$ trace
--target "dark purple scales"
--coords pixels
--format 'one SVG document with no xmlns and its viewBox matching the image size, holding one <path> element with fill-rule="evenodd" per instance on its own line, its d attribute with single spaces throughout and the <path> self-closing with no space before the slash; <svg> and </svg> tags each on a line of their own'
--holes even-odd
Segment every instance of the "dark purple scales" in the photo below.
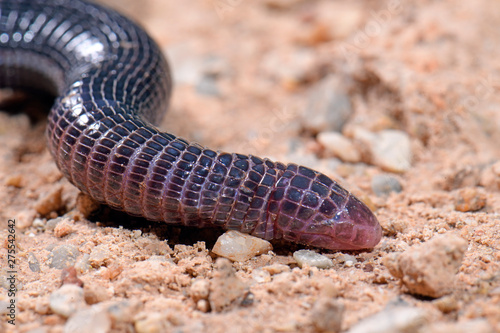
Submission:
<svg viewBox="0 0 500 333">
<path fill-rule="evenodd" d="M 114 11 L 79 0 L 5 0 L 0 2 L 0 86 L 41 90 L 58 96 L 49 116 L 47 135 L 50 150 L 63 174 L 76 186 L 96 200 L 131 214 L 155 221 L 199 227 L 219 226 L 251 234 L 266 239 L 281 239 L 328 249 L 361 249 L 374 247 L 381 239 L 381 228 L 373 214 L 362 202 L 325 175 L 295 164 L 286 165 L 253 156 L 217 152 L 160 131 L 152 125 L 160 121 L 167 107 L 171 89 L 171 81 L 168 66 L 158 47 L 141 28 Z"/>
</svg>

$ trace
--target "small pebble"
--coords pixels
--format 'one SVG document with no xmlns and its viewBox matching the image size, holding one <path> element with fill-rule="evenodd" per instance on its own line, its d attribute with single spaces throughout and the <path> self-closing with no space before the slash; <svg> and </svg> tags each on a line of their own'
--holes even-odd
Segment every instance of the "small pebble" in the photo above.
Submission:
<svg viewBox="0 0 500 333">
<path fill-rule="evenodd" d="M 324 269 L 333 267 L 333 261 L 327 257 L 310 250 L 299 250 L 293 253 L 293 257 L 296 261 L 299 267 L 303 268 L 302 267 L 306 265 L 311 267 L 324 268 Z"/>
<path fill-rule="evenodd" d="M 289 10 L 295 6 L 300 3 L 300 0 L 266 0 L 262 3 L 264 3 L 268 9 L 277 10 Z"/>
<path fill-rule="evenodd" d="M 203 57 L 203 66 L 202 70 L 203 74 L 214 77 L 228 76 L 233 71 L 227 60 L 223 57 L 214 54 L 210 54 Z"/>
<path fill-rule="evenodd" d="M 420 329 L 426 322 L 426 313 L 423 309 L 405 306 L 399 307 L 389 307 L 369 317 L 362 320 L 348 330 L 347 333 L 415 333 L 421 332 Z"/>
<path fill-rule="evenodd" d="M 453 295 L 447 295 L 433 301 L 433 304 L 442 312 L 446 314 L 454 311 L 458 310 L 459 306 L 459 304 L 456 297 L 452 294 Z"/>
<path fill-rule="evenodd" d="M 272 276 L 273 275 L 279 274 L 284 272 L 288 272 L 291 270 L 289 266 L 288 265 L 280 264 L 271 264 L 273 265 L 263 267 L 262 269 L 269 272 Z"/>
<path fill-rule="evenodd" d="M 87 304 L 91 305 L 99 303 L 110 299 L 112 295 L 110 293 L 105 287 L 95 284 L 91 284 L 89 285 L 85 285 L 84 288 L 84 298 Z"/>
<path fill-rule="evenodd" d="M 215 270 L 213 274 L 213 278 L 210 284 L 210 291 L 209 298 L 210 308 L 214 311 L 219 312 L 229 307 L 234 304 L 238 304 L 238 300 L 242 300 L 245 293 L 246 286 L 236 275 L 230 261 L 224 258 L 218 258 L 215 263 Z"/>
<path fill-rule="evenodd" d="M 89 258 L 89 262 L 92 267 L 97 268 L 103 266 L 108 266 L 111 262 L 112 258 L 112 254 L 110 250 L 109 249 L 107 244 L 102 244 L 95 247 L 90 254 Z"/>
<path fill-rule="evenodd" d="M 326 154 L 335 156 L 339 158 L 345 162 L 355 163 L 360 162 L 361 158 L 361 154 L 352 142 L 341 134 L 337 132 L 322 132 L 318 134 L 317 139 L 325 149 Z"/>
<path fill-rule="evenodd" d="M 402 191 L 402 187 L 398 179 L 392 175 L 386 174 L 378 174 L 373 177 L 371 183 L 372 190 L 377 196 L 381 197 L 386 196 L 393 192 L 398 193 Z"/>
<path fill-rule="evenodd" d="M 403 131 L 389 129 L 378 132 L 375 140 L 370 146 L 374 164 L 378 165 L 383 169 L 392 172 L 400 173 L 409 170 L 411 166 L 412 154 L 410 140 L 409 136 Z"/>
<path fill-rule="evenodd" d="M 73 265 L 72 267 L 64 268 L 61 272 L 61 276 L 62 284 L 74 284 L 80 287 L 83 287 L 83 282 L 78 278 L 76 270 Z"/>
<path fill-rule="evenodd" d="M 455 235 L 440 235 L 425 243 L 417 245 L 409 249 L 402 253 L 393 253 L 385 257 L 384 264 L 392 275 L 401 280 L 403 284 L 407 287 L 410 293 L 435 298 L 437 298 L 452 292 L 454 288 L 455 277 L 467 249 L 467 241 Z"/>
<path fill-rule="evenodd" d="M 486 203 L 486 196 L 484 192 L 480 191 L 476 188 L 472 187 L 473 188 L 463 188 L 458 190 L 456 194 L 455 201 L 455 210 L 463 212 L 472 212 L 477 211 L 485 207 Z"/>
<path fill-rule="evenodd" d="M 63 221 L 64 221 L 65 217 L 58 217 L 56 218 L 47 220 L 46 224 L 45 225 L 46 230 L 50 231 L 55 229 L 57 225 Z"/>
<path fill-rule="evenodd" d="M 76 263 L 74 266 L 77 271 L 77 272 L 82 273 L 88 272 L 92 266 L 90 264 L 89 259 L 90 255 L 86 253 L 76 262 Z"/>
<path fill-rule="evenodd" d="M 266 253 L 272 250 L 272 246 L 268 241 L 246 234 L 241 233 L 237 231 L 231 230 L 225 233 L 218 238 L 212 250 L 212 252 L 222 257 L 235 261 L 240 262 L 248 260 L 258 255 Z"/>
<path fill-rule="evenodd" d="M 138 300 L 124 300 L 122 301 L 117 301 L 107 305 L 106 311 L 111 319 L 114 323 L 131 323 L 133 318 L 139 311 L 144 305 Z M 109 296 L 112 297 L 112 291 Z"/>
<path fill-rule="evenodd" d="M 190 292 L 189 293 L 191 297 L 195 302 L 201 299 L 208 299 L 209 294 L 210 290 L 210 283 L 208 280 L 204 279 L 196 279 L 192 284 L 190 288 Z"/>
<path fill-rule="evenodd" d="M 49 297 L 38 297 L 36 300 L 34 311 L 38 314 L 43 315 L 47 315 L 51 313 L 49 301 Z"/>
<path fill-rule="evenodd" d="M 73 228 L 70 222 L 69 223 L 69 219 L 62 219 L 64 220 L 59 223 L 58 223 L 54 229 L 54 235 L 59 238 L 61 238 L 73 233 Z"/>
<path fill-rule="evenodd" d="M 354 262 L 350 260 L 346 260 L 348 261 L 345 261 L 344 265 L 347 267 L 352 267 L 354 264 Z"/>
<path fill-rule="evenodd" d="M 60 288 L 52 293 L 50 296 L 49 306 L 53 312 L 60 315 L 64 317 L 69 317 L 77 311 L 86 307 L 86 304 L 84 300 L 84 296 L 83 289 L 77 285 L 71 284 L 65 284 Z"/>
<path fill-rule="evenodd" d="M 355 139 L 364 143 L 370 151 L 372 163 L 387 171 L 399 173 L 407 171 L 411 166 L 412 155 L 410 139 L 408 135 L 402 131 L 389 129 L 374 133 L 362 128 L 355 128 L 353 131 L 353 135 Z"/>
<path fill-rule="evenodd" d="M 332 298 L 322 297 L 315 303 L 311 311 L 311 320 L 316 329 L 317 332 L 326 333 L 336 333 L 341 332 L 341 328 L 344 311 L 344 307 L 343 304 Z"/>
<path fill-rule="evenodd" d="M 241 302 L 241 306 L 244 307 L 248 307 L 254 304 L 255 300 L 255 294 L 254 294 L 250 291 L 248 291 L 244 294 L 243 299 Z"/>
<path fill-rule="evenodd" d="M 111 321 L 106 312 L 101 309 L 103 308 L 96 306 L 92 306 L 91 308 L 78 311 L 76 314 L 72 315 L 66 323 L 64 327 L 64 333 L 106 333 L 110 331 L 111 327 Z"/>
<path fill-rule="evenodd" d="M 29 267 L 32 272 L 39 272 L 41 271 L 39 262 L 34 253 L 33 252 L 29 252 L 28 255 L 28 263 Z"/>
<path fill-rule="evenodd" d="M 210 306 L 209 302 L 205 299 L 200 299 L 196 304 L 196 306 L 197 310 L 202 312 L 206 313 L 210 310 Z"/>
<path fill-rule="evenodd" d="M 203 73 L 203 61 L 198 52 L 194 43 L 185 42 L 180 44 L 175 44 L 169 45 L 168 49 L 164 50 L 164 51 L 168 56 L 172 68 L 176 69 L 173 75 L 174 82 L 179 85 L 187 84 L 190 85 L 195 85 L 200 80 Z"/>
<path fill-rule="evenodd" d="M 487 167 L 483 170 L 480 176 L 480 180 L 479 184 L 488 190 L 496 191 L 500 190 L 500 161 L 499 161 L 495 163 L 494 164 Z"/>
<path fill-rule="evenodd" d="M 310 96 L 308 104 L 303 119 L 303 125 L 305 129 L 312 133 L 329 132 L 333 131 L 340 132 L 345 124 L 348 120 L 353 112 L 350 98 L 346 90 L 346 85 L 342 78 L 337 76 L 331 76 L 324 79 L 315 87 Z"/>
<path fill-rule="evenodd" d="M 443 190 L 450 191 L 462 188 L 469 187 L 473 187 L 477 186 L 480 182 L 481 176 L 481 168 L 476 166 L 466 165 L 458 168 L 448 169 L 445 170 L 437 183 Z"/>
<path fill-rule="evenodd" d="M 62 198 L 62 186 L 59 186 L 41 198 L 35 203 L 34 208 L 40 215 L 45 216 L 52 212 L 56 212 L 61 209 L 64 205 Z"/>
<path fill-rule="evenodd" d="M 48 263 L 49 267 L 58 269 L 62 269 L 75 265 L 76 259 L 80 253 L 76 247 L 72 245 L 62 245 L 54 247 L 50 253 L 48 257 Z"/>
<path fill-rule="evenodd" d="M 296 88 L 299 84 L 311 79 L 311 74 L 315 73 L 316 60 L 317 60 L 315 53 L 311 49 L 305 48 L 290 48 L 286 51 L 282 52 L 275 50 L 263 54 L 261 64 L 265 73 L 280 82 L 285 88 L 292 89 Z"/>
<path fill-rule="evenodd" d="M 36 210 L 30 209 L 25 209 L 27 210 L 23 210 L 16 214 L 16 226 L 19 230 L 23 230 L 28 228 L 31 227 L 34 221 L 37 214 Z"/>
<path fill-rule="evenodd" d="M 407 230 L 408 226 L 408 222 L 406 220 L 394 219 L 390 219 L 386 220 L 383 226 L 384 234 L 388 236 L 392 237 L 399 233 L 404 233 L 406 229 Z"/>
<path fill-rule="evenodd" d="M 359 262 L 358 261 L 356 257 L 357 256 L 355 256 L 348 254 L 341 254 L 337 259 L 340 263 L 344 263 L 344 264 L 348 262 L 355 263 Z"/>
<path fill-rule="evenodd" d="M 46 225 L 46 221 L 43 219 L 39 218 L 35 218 L 33 221 L 32 226 L 37 229 L 42 230 L 44 230 Z"/>
<path fill-rule="evenodd" d="M 100 207 L 100 204 L 87 195 L 82 193 L 78 193 L 80 194 L 77 197 L 76 204 L 77 210 L 80 211 L 82 215 L 86 218 L 87 218 L 95 211 Z"/>
<path fill-rule="evenodd" d="M 1 300 L 0 298 L 0 315 L 4 315 L 8 314 L 10 310 L 9 311 L 8 307 L 10 304 L 11 303 L 7 300 Z M 1 326 L 0 326 L 1 329 L 3 327 Z"/>
<path fill-rule="evenodd" d="M 434 323 L 427 326 L 423 328 L 421 332 L 430 333 L 494 333 L 495 331 L 487 319 L 480 318 L 464 321 L 449 323 Z"/>
<path fill-rule="evenodd" d="M 156 312 L 152 312 L 147 314 L 144 318 L 139 319 L 135 321 L 134 326 L 135 330 L 139 333 L 153 333 L 166 332 L 170 332 L 172 327 L 170 323 L 164 314 Z"/>
<path fill-rule="evenodd" d="M 203 75 L 200 81 L 197 83 L 196 88 L 197 93 L 210 96 L 220 96 L 220 92 L 218 87 L 216 78 L 212 75 Z"/>
<path fill-rule="evenodd" d="M 260 268 L 256 269 L 254 269 L 251 274 L 252 279 L 258 283 L 263 283 L 270 282 L 271 280 L 271 274 L 267 271 Z"/>
<path fill-rule="evenodd" d="M 200 55 L 197 44 L 192 42 L 185 42 L 181 44 L 171 44 L 166 51 L 169 56 L 170 63 L 172 64 L 172 68 L 177 68 L 174 72 L 174 80 L 177 84 L 181 84 L 195 85 L 199 83 L 203 76 L 209 75 L 215 77 L 222 77 L 230 75 L 233 70 L 227 60 L 223 57 L 214 54 L 206 55 Z"/>
<path fill-rule="evenodd" d="M 12 186 L 18 188 L 22 188 L 24 183 L 24 178 L 22 174 L 14 174 L 16 175 L 11 175 L 6 177 L 5 181 L 5 185 L 8 186 Z"/>
</svg>

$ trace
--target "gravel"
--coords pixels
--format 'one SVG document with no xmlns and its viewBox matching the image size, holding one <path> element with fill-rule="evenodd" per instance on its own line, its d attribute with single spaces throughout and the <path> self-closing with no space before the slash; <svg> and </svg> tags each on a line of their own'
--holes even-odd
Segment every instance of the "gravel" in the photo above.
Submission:
<svg viewBox="0 0 500 333">
<path fill-rule="evenodd" d="M 324 79 L 314 87 L 309 98 L 308 104 L 303 119 L 303 125 L 305 129 L 313 133 L 332 131 L 340 132 L 350 117 L 353 112 L 350 98 L 346 89 L 345 81 L 340 77 L 332 75 Z"/>
<path fill-rule="evenodd" d="M 473 187 L 468 187 L 457 190 L 455 198 L 455 210 L 462 212 L 474 212 L 480 210 L 486 206 L 487 199 L 485 193 L 477 188 Z"/>
<path fill-rule="evenodd" d="M 340 133 L 330 131 L 332 132 L 322 132 L 318 134 L 317 139 L 320 144 L 325 148 L 325 152 L 327 156 L 334 156 L 339 158 L 345 162 L 355 163 L 360 162 L 361 158 L 361 154 L 353 143 L 349 139 L 345 137 Z"/>
<path fill-rule="evenodd" d="M 306 265 L 311 267 L 324 268 L 324 269 L 333 267 L 333 261 L 327 257 L 310 250 L 299 250 L 293 253 L 293 257 L 297 263 L 301 268 Z"/>
<path fill-rule="evenodd" d="M 28 263 L 29 267 L 32 272 L 39 272 L 41 271 L 39 262 L 34 253 L 33 252 L 29 252 L 28 255 Z"/>
<path fill-rule="evenodd" d="M 412 154 L 410 138 L 406 132 L 390 129 L 384 130 L 374 133 L 362 128 L 356 128 L 353 133 L 355 139 L 365 144 L 371 155 L 371 162 L 385 170 L 390 172 L 401 173 L 409 170 L 412 164 Z"/>
<path fill-rule="evenodd" d="M 48 263 L 49 267 L 58 269 L 62 269 L 75 265 L 76 259 L 80 254 L 78 248 L 72 245 L 61 245 L 53 248 L 50 253 L 48 257 Z"/>
<path fill-rule="evenodd" d="M 312 309 L 311 318 L 314 327 L 316 328 L 317 332 L 326 333 L 334 333 L 341 332 L 341 328 L 344 311 L 344 305 L 337 300 L 325 297 L 322 297 L 315 303 Z"/>
<path fill-rule="evenodd" d="M 384 130 L 377 133 L 376 141 L 372 141 L 371 150 L 375 164 L 385 170 L 398 173 L 408 171 L 411 166 L 412 154 L 409 136 L 405 132 L 397 130 Z"/>
<path fill-rule="evenodd" d="M 228 308 L 232 305 L 238 304 L 243 298 L 246 285 L 236 276 L 235 271 L 229 260 L 222 258 L 218 258 L 215 264 L 215 271 L 212 279 L 210 285 L 209 303 L 212 310 L 218 312 Z"/>
<path fill-rule="evenodd" d="M 389 307 L 377 313 L 370 317 L 364 319 L 352 327 L 348 332 L 349 333 L 416 333 L 420 332 L 420 328 L 426 323 L 426 313 L 424 310 L 414 307 L 404 306 L 402 307 Z"/>
<path fill-rule="evenodd" d="M 371 184 L 372 190 L 377 196 L 382 197 L 389 195 L 391 193 L 398 193 L 402 191 L 402 186 L 397 178 L 389 174 L 381 174 L 375 175 L 372 179 Z"/>
<path fill-rule="evenodd" d="M 66 323 L 64 327 L 64 333 L 106 333 L 110 331 L 111 327 L 111 321 L 109 317 L 106 312 L 102 310 L 101 306 L 93 306 L 88 309 L 84 309 L 79 311 L 70 317 Z"/>
<path fill-rule="evenodd" d="M 86 307 L 86 304 L 84 300 L 84 293 L 82 288 L 76 285 L 72 284 L 65 284 L 60 288 L 52 293 L 50 297 L 49 305 L 51 310 L 55 313 L 60 315 L 64 317 L 68 317 L 77 312 L 77 311 Z"/>
<path fill-rule="evenodd" d="M 454 289 L 455 276 L 460 266 L 468 244 L 464 239 L 454 235 L 440 235 L 425 243 L 417 245 L 409 249 L 402 253 L 393 253 L 385 258 L 385 264 L 391 274 L 400 280 L 406 287 L 410 293 L 435 298 L 451 293 Z"/>
<path fill-rule="evenodd" d="M 112 254 L 110 250 L 106 244 L 102 244 L 95 247 L 90 254 L 89 258 L 89 262 L 92 267 L 96 268 L 107 265 L 111 262 L 112 258 Z"/>
<path fill-rule="evenodd" d="M 42 197 L 36 202 L 34 208 L 39 214 L 43 216 L 47 215 L 51 212 L 60 210 L 64 204 L 62 198 L 62 186 L 59 186 Z"/>
<path fill-rule="evenodd" d="M 225 233 L 218 238 L 212 250 L 212 252 L 222 257 L 239 262 L 245 261 L 258 255 L 266 253 L 272 250 L 272 246 L 268 241 L 232 230 Z"/>
</svg>

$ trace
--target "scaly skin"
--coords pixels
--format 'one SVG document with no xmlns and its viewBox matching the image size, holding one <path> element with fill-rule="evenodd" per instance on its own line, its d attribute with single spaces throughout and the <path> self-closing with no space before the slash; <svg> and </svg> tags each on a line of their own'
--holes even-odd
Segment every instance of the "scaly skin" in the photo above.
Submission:
<svg viewBox="0 0 500 333">
<path fill-rule="evenodd" d="M 95 200 L 115 208 L 150 220 L 200 227 L 219 226 L 244 232 L 266 239 L 281 239 L 327 249 L 342 250 L 371 248 L 381 240 L 381 227 L 371 211 L 360 201 L 334 181 L 319 172 L 293 164 L 286 165 L 253 156 L 218 152 L 160 131 L 153 125 L 160 121 L 167 108 L 172 85 L 168 65 L 156 43 L 137 25 L 112 10 L 79 0 L 1 0 L 0 8 L 0 87 L 7 87 L 41 90 L 58 96 L 50 113 L 46 134 L 50 151 L 63 174 L 76 186 Z"/>
</svg>

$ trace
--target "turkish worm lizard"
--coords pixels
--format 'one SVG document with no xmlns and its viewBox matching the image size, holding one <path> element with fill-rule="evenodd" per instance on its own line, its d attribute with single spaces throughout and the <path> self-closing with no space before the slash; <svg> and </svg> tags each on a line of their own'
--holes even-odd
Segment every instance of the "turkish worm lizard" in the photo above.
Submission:
<svg viewBox="0 0 500 333">
<path fill-rule="evenodd" d="M 46 133 L 49 149 L 62 173 L 71 183 L 97 201 L 127 213 L 154 221 L 198 227 L 218 226 L 251 234 L 268 240 L 279 239 L 329 249 L 361 249 L 374 247 L 381 240 L 381 226 L 367 206 L 330 178 L 311 169 L 293 164 L 284 164 L 255 156 L 215 151 L 158 130 L 154 125 L 160 122 L 167 108 L 172 85 L 168 65 L 157 44 L 137 25 L 114 11 L 82 0 L 1 0 L 0 5 L 0 86 L 41 91 L 57 97 L 49 115 Z"/>
</svg>

